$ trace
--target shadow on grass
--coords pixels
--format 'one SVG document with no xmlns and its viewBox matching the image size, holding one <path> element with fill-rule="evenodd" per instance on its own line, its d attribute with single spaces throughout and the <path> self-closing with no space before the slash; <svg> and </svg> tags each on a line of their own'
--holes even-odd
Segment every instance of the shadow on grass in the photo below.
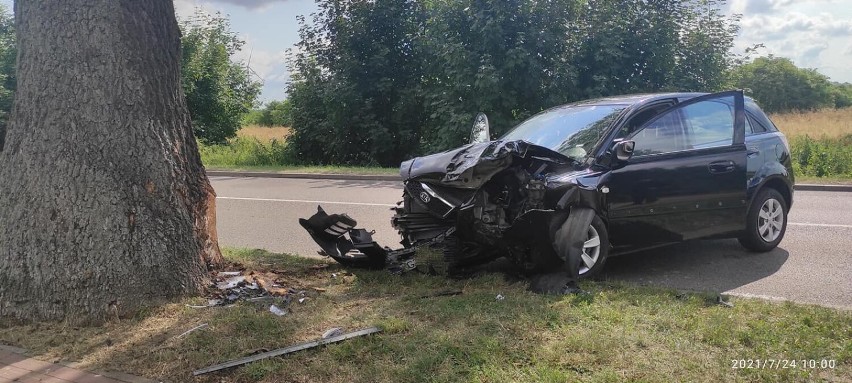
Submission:
<svg viewBox="0 0 852 383">
<path fill-rule="evenodd" d="M 413 272 L 396 276 L 383 271 L 345 270 L 335 264 L 255 250 L 226 250 L 228 259 L 253 267 L 284 269 L 300 278 L 294 279 L 295 289 L 317 288 L 304 303 L 291 303 L 289 314 L 280 318 L 267 312 L 266 307 L 243 303 L 230 307 L 190 309 L 181 301 L 152 309 L 136 318 L 98 328 L 69 328 L 61 324 L 0 327 L 0 340 L 28 348 L 41 355 L 82 360 L 92 365 L 169 381 L 228 382 L 400 382 L 447 381 L 538 382 L 647 380 L 651 381 L 790 381 L 849 376 L 852 353 L 847 344 L 852 335 L 852 315 L 819 307 L 790 304 L 772 304 L 755 300 L 737 300 L 734 308 L 714 305 L 702 294 L 681 294 L 672 290 L 638 287 L 618 282 L 585 282 L 584 287 L 592 293 L 588 298 L 537 295 L 527 291 L 525 283 L 507 281 L 503 273 L 484 272 L 467 279 L 455 280 Z M 317 338 L 330 327 L 342 327 L 349 331 L 378 324 L 384 332 L 192 379 L 191 370 Z M 759 357 L 833 358 L 839 366 L 831 370 L 731 370 L 730 359 Z M 210 326 L 178 339 L 178 334 L 202 322 Z M 445 291 L 461 291 L 460 295 L 435 295 Z"/>
</svg>

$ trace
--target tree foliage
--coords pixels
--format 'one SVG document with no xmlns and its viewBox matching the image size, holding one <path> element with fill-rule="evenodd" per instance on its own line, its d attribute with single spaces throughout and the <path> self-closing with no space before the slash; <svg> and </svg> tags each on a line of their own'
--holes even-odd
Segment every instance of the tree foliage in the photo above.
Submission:
<svg viewBox="0 0 852 383">
<path fill-rule="evenodd" d="M 319 8 L 312 25 L 301 20 L 299 49 L 292 62 L 295 81 L 288 87 L 288 97 L 291 101 L 294 134 L 289 140 L 294 157 L 316 163 L 391 165 L 418 148 L 421 128 L 424 121 L 423 97 L 420 84 L 423 76 L 421 44 L 423 17 L 421 2 L 413 0 L 344 1 L 340 0 L 325 0 L 318 3 Z"/>
<path fill-rule="evenodd" d="M 626 93 L 666 90 L 716 90 L 725 86 L 734 58 L 730 52 L 738 27 L 738 18 L 723 15 L 720 2 L 709 0 L 646 0 L 631 2 L 612 0 L 508 0 L 504 1 L 468 0 L 394 1 L 386 0 L 319 0 L 319 10 L 311 22 L 301 21 L 301 40 L 291 66 L 295 73 L 287 92 L 293 106 L 292 115 L 294 134 L 289 143 L 294 157 L 306 162 L 321 163 L 395 165 L 401 160 L 424 151 L 444 150 L 465 143 L 475 113 L 482 111 L 489 115 L 495 133 L 500 135 L 522 119 L 554 105 L 587 98 Z"/>
<path fill-rule="evenodd" d="M 207 143 L 224 143 L 227 138 L 233 137 L 240 126 L 242 116 L 253 108 L 260 91 L 261 84 L 253 79 L 251 71 L 244 63 L 232 61 L 231 57 L 240 50 L 244 43 L 231 29 L 227 18 L 218 13 L 213 15 L 197 10 L 194 16 L 181 22 L 182 38 L 182 55 L 181 80 L 190 112 L 196 137 Z"/>
<path fill-rule="evenodd" d="M 8 117 L 11 110 L 16 83 L 15 70 L 17 50 L 15 41 L 16 37 L 14 25 L 14 19 L 11 13 L 0 3 L 0 151 L 4 145 L 6 128 Z"/>
<path fill-rule="evenodd" d="M 290 126 L 292 123 L 291 113 L 292 107 L 290 100 L 276 101 L 275 100 L 268 102 L 262 109 L 254 109 L 246 115 L 243 121 L 243 125 L 247 125 L 251 124 L 271 127 L 274 126 Z"/>
<path fill-rule="evenodd" d="M 756 99 L 764 110 L 771 113 L 795 110 L 811 110 L 835 106 L 835 97 L 844 95 L 843 88 L 839 87 L 835 90 L 835 86 L 829 82 L 827 77 L 812 69 L 797 68 L 790 59 L 770 55 L 766 57 L 760 57 L 749 63 L 740 66 L 734 71 L 733 75 L 739 87 L 751 90 L 751 96 Z M 847 101 L 839 99 L 841 105 Z"/>
</svg>

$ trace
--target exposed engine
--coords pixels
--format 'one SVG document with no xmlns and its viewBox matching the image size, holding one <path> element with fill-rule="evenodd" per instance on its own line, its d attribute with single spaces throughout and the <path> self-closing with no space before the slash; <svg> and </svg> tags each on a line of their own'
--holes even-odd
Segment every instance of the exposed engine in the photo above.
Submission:
<svg viewBox="0 0 852 383">
<path fill-rule="evenodd" d="M 418 246 L 453 228 L 457 229 L 454 235 L 459 240 L 486 250 L 490 254 L 479 258 L 492 258 L 511 255 L 522 264 L 527 262 L 529 243 L 514 243 L 507 241 L 506 232 L 512 228 L 518 218 L 530 211 L 543 209 L 545 204 L 546 185 L 545 174 L 560 164 L 549 159 L 531 158 L 519 158 L 512 166 L 500 171 L 477 190 L 449 188 L 432 184 L 428 181 L 410 180 L 406 182 L 402 206 L 397 208 L 392 224 L 402 236 L 404 246 Z"/>
<path fill-rule="evenodd" d="M 363 261 L 366 266 L 377 265 L 375 254 L 385 252 L 387 265 L 399 265 L 402 259 L 413 255 L 416 248 L 440 244 L 444 249 L 444 259 L 450 267 L 460 267 L 484 262 L 502 256 L 508 256 L 520 265 L 536 264 L 532 250 L 537 242 L 546 242 L 546 228 L 553 210 L 549 207 L 556 201 L 548 201 L 546 175 L 573 166 L 568 158 L 550 150 L 521 141 L 493 141 L 470 145 L 454 150 L 403 162 L 400 172 L 404 180 L 403 200 L 395 209 L 392 225 L 401 234 L 403 249 L 380 248 L 360 231 L 346 239 L 342 234 L 329 232 L 325 213 L 321 211 L 309 220 L 301 220 L 302 224 L 328 255 L 343 263 L 352 265 Z"/>
</svg>

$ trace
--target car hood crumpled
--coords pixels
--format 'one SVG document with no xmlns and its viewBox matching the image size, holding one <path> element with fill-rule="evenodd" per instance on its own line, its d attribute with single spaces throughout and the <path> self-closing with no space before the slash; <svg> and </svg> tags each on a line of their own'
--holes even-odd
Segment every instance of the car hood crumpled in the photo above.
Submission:
<svg viewBox="0 0 852 383">
<path fill-rule="evenodd" d="M 566 163 L 571 161 L 568 157 L 544 147 L 532 144 L 522 140 L 512 141 L 494 141 L 471 144 L 455 149 L 444 152 L 412 159 L 403 162 L 400 167 L 400 174 L 404 180 L 416 179 L 421 180 L 430 180 L 453 188 L 475 189 L 480 187 L 498 172 L 511 166 L 514 158 L 522 158 L 533 156 L 559 163 Z"/>
</svg>

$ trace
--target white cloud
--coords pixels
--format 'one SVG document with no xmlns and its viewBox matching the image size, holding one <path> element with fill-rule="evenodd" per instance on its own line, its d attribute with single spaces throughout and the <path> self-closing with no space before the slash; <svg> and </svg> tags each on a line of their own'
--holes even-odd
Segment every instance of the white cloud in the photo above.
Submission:
<svg viewBox="0 0 852 383">
<path fill-rule="evenodd" d="M 821 13 L 816 19 L 818 20 L 816 26 L 817 31 L 826 36 L 834 36 L 848 38 L 852 33 L 852 19 L 839 20 L 834 18 L 830 13 Z"/>
<path fill-rule="evenodd" d="M 267 8 L 274 3 L 286 2 L 288 0 L 205 0 L 211 2 L 225 3 L 244 7 L 249 9 L 256 10 L 262 10 Z"/>
<path fill-rule="evenodd" d="M 187 19 L 196 13 L 196 9 L 200 9 L 204 12 L 210 14 L 214 14 L 218 11 L 209 5 L 197 0 L 175 0 L 174 5 L 176 14 L 179 19 Z"/>
<path fill-rule="evenodd" d="M 256 48 L 256 45 L 251 36 L 242 35 L 239 37 L 246 42 L 241 51 L 234 54 L 233 59 L 239 61 L 246 63 L 252 71 L 256 74 L 258 79 L 264 83 L 263 92 L 261 99 L 265 101 L 272 98 L 276 94 L 283 94 L 283 89 L 290 78 L 289 71 L 286 64 L 286 51 L 273 51 Z"/>
<path fill-rule="evenodd" d="M 234 59 L 245 63 L 260 77 L 264 79 L 277 73 L 283 69 L 285 58 L 284 53 L 253 48 L 251 43 L 247 40 L 241 51 L 235 53 L 233 57 Z"/>
<path fill-rule="evenodd" d="M 849 43 L 849 37 L 852 33 L 852 17 L 846 12 L 826 13 L 828 0 L 815 0 L 792 3 L 783 1 L 759 0 L 765 10 L 770 8 L 771 12 L 744 14 L 741 23 L 741 31 L 736 41 L 736 49 L 742 51 L 747 47 L 762 42 L 766 48 L 759 54 L 771 54 L 790 58 L 797 66 L 817 69 L 837 81 L 852 81 L 852 73 L 845 68 L 852 67 L 852 47 Z M 737 12 L 735 5 L 742 8 L 745 4 L 732 4 L 732 11 Z M 783 6 L 789 6 L 790 10 L 778 10 Z"/>
<path fill-rule="evenodd" d="M 781 16 L 775 16 L 761 15 L 744 17 L 741 24 L 742 30 L 748 35 L 753 36 L 759 39 L 770 40 L 777 40 L 786 38 L 792 33 L 803 32 L 815 29 L 815 21 L 812 17 L 796 12 L 791 12 Z"/>
<path fill-rule="evenodd" d="M 734 13 L 738 13 L 746 15 L 770 13 L 774 13 L 781 8 L 792 3 L 792 0 L 735 0 L 731 2 L 731 9 Z"/>
</svg>

